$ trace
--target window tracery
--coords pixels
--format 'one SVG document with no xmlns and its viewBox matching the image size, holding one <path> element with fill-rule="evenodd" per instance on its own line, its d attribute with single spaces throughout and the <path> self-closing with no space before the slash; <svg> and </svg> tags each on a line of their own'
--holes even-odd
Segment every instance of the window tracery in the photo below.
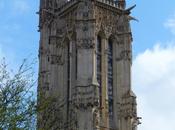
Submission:
<svg viewBox="0 0 175 130">
<path fill-rule="evenodd" d="M 108 59 L 107 57 L 108 61 L 108 65 L 107 69 L 108 69 L 107 79 L 108 79 L 107 83 L 108 85 L 107 84 L 108 88 L 108 101 L 109 107 L 108 105 L 109 109 L 108 112 L 109 110 L 109 116 L 112 117 L 113 113 L 113 52 L 112 41 L 110 38 L 108 41 L 108 51 L 107 55 L 108 53 Z"/>
<path fill-rule="evenodd" d="M 99 89 L 100 103 L 100 108 L 102 105 L 102 94 L 101 79 L 101 75 L 102 67 L 101 52 L 101 46 L 102 40 L 100 36 L 97 36 L 96 52 L 96 61 L 97 65 L 96 63 L 97 67 L 96 66 L 97 70 L 97 73 L 96 73 L 98 84 L 99 82 Z"/>
</svg>

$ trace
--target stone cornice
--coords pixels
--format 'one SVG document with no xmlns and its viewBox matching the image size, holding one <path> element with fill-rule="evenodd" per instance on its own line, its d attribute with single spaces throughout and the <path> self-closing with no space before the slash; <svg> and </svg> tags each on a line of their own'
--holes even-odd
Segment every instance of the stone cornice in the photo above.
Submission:
<svg viewBox="0 0 175 130">
<path fill-rule="evenodd" d="M 117 5 L 111 2 L 109 1 L 111 0 L 105 0 L 107 1 L 101 0 L 96 0 L 95 3 L 95 5 L 112 11 L 114 12 L 121 13 L 125 10 L 119 8 Z M 60 7 L 61 8 L 56 9 L 56 13 L 57 11 L 61 17 L 62 16 L 66 14 L 66 13 L 71 11 L 73 7 L 74 8 L 79 2 L 82 2 L 82 0 L 71 0 L 69 1 Z"/>
<path fill-rule="evenodd" d="M 112 11 L 114 12 L 121 13 L 125 10 L 118 8 L 115 4 L 111 4 L 107 3 L 103 0 L 96 0 L 95 5 Z"/>
</svg>

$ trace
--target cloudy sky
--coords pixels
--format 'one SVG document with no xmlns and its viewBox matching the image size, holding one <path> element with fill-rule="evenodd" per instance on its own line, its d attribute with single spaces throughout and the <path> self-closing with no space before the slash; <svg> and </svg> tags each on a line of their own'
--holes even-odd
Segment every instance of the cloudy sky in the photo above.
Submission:
<svg viewBox="0 0 175 130">
<path fill-rule="evenodd" d="M 140 21 L 138 22 L 133 21 L 132 23 L 133 36 L 134 40 L 133 45 L 133 78 L 132 82 L 133 88 L 138 97 L 138 115 L 142 117 L 142 123 L 139 127 L 139 130 L 175 130 L 175 1 L 171 0 L 167 1 L 159 0 L 128 0 L 128 7 L 134 4 L 138 5 L 133 11 L 132 15 L 136 17 Z M 37 58 L 38 49 L 39 33 L 37 32 L 38 18 L 36 14 L 39 5 L 39 0 L 0 0 L 0 58 L 6 57 L 8 62 L 11 66 L 15 68 L 21 61 L 21 59 L 28 57 L 30 55 Z"/>
</svg>

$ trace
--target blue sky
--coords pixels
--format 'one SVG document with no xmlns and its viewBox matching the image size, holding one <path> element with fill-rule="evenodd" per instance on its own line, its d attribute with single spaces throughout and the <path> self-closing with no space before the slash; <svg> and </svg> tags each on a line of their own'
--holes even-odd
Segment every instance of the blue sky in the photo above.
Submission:
<svg viewBox="0 0 175 130">
<path fill-rule="evenodd" d="M 140 52 L 146 50 L 144 49 L 151 48 L 155 43 L 156 42 L 165 42 L 166 44 L 166 41 L 172 39 L 172 34 L 169 29 L 166 28 L 165 25 L 164 25 L 167 20 L 171 18 L 175 15 L 175 1 L 171 0 L 172 1 L 150 0 L 128 0 L 128 6 L 131 5 L 136 4 L 137 6 L 133 11 L 132 15 L 136 17 L 139 21 L 138 23 L 136 22 L 132 22 L 132 26 L 134 41 L 133 45 L 134 53 L 135 55 Z"/>
<path fill-rule="evenodd" d="M 175 76 L 175 1 L 151 0 L 128 0 L 127 6 L 137 5 L 133 11 L 132 16 L 136 17 L 140 22 L 133 21 L 131 22 L 133 34 L 133 56 L 133 75 L 132 84 L 134 90 L 138 96 L 138 115 L 142 117 L 142 125 L 139 126 L 139 130 L 175 130 L 175 124 L 174 126 L 175 116 L 175 107 L 174 103 L 175 99 L 175 82 L 174 84 Z M 39 0 L 0 0 L 0 58 L 6 57 L 8 62 L 11 66 L 15 68 L 21 61 L 21 59 L 25 58 L 32 54 L 32 57 L 37 57 L 38 53 L 39 34 L 37 31 L 38 21 L 38 17 L 36 13 L 38 10 L 39 4 Z"/>
<path fill-rule="evenodd" d="M 6 59 L 13 63 L 16 62 L 20 62 L 23 58 L 27 57 L 31 54 L 37 57 L 38 44 L 39 34 L 37 31 L 38 19 L 38 17 L 36 13 L 38 10 L 38 0 L 0 0 L 0 18 L 1 16 L 0 25 L 0 53 L 2 53 L 7 57 L 9 57 Z"/>
</svg>

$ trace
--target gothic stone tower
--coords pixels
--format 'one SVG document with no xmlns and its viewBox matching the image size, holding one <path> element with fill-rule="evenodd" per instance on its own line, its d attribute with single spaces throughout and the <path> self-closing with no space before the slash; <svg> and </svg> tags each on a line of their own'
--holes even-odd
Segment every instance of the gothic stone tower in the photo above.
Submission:
<svg viewBox="0 0 175 130">
<path fill-rule="evenodd" d="M 129 15 L 132 8 L 125 9 L 125 0 L 119 0 L 117 1 L 111 0 L 40 0 L 40 22 L 39 26 L 40 36 L 39 59 L 39 75 L 38 98 L 39 103 L 45 102 L 46 97 L 54 97 L 54 104 L 50 104 L 49 109 L 38 113 L 38 129 L 41 130 L 136 130 L 138 122 L 136 110 L 136 97 L 131 88 L 131 75 L 132 53 L 132 36 L 130 26 L 130 20 L 133 18 Z"/>
</svg>

